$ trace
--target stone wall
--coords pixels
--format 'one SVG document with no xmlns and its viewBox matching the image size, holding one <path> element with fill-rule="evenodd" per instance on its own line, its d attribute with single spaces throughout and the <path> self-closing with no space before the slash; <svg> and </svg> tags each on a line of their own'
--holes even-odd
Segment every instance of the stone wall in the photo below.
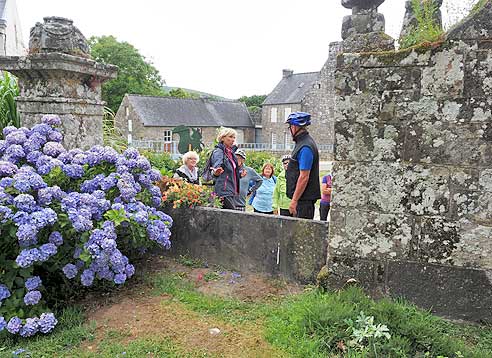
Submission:
<svg viewBox="0 0 492 358">
<path fill-rule="evenodd" d="M 332 274 L 331 279 L 334 286 L 342 285 L 348 277 L 357 277 L 366 288 L 396 296 L 403 296 L 439 314 L 473 320 L 492 321 L 492 188 L 492 33 L 491 29 L 492 5 L 490 1 L 483 8 L 452 31 L 445 42 L 434 47 L 395 52 L 355 54 L 346 53 L 338 57 L 336 76 L 336 147 L 334 173 L 334 195 L 332 206 L 328 263 Z"/>
<path fill-rule="evenodd" d="M 334 135 L 334 109 L 335 103 L 334 80 L 334 76 L 336 65 L 337 54 L 341 51 L 341 43 L 337 42 L 330 43 L 328 58 L 321 70 L 318 80 L 313 84 L 313 88 L 308 92 L 302 102 L 302 111 L 309 112 L 312 116 L 313 120 L 310 132 L 318 144 L 333 144 L 335 140 Z"/>
<path fill-rule="evenodd" d="M 186 254 L 195 258 L 199 258 L 211 264 L 217 264 L 234 269 L 265 273 L 304 283 L 314 282 L 316 276 L 326 259 L 326 242 L 328 227 L 328 223 L 317 221 L 252 213 L 198 207 L 191 209 L 172 209 L 167 211 L 172 217 L 174 221 L 171 238 L 172 246 L 170 253 L 174 255 L 181 255 Z"/>
</svg>

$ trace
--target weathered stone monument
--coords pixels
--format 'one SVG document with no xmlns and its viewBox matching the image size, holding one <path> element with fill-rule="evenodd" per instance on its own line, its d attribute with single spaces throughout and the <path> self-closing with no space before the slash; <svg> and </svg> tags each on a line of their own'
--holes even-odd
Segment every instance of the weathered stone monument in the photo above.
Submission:
<svg viewBox="0 0 492 358">
<path fill-rule="evenodd" d="M 405 5 L 405 14 L 400 35 L 400 39 L 401 39 L 409 35 L 418 25 L 414 10 L 412 4 L 412 0 L 406 0 Z M 441 8 L 443 0 L 419 0 L 420 4 L 424 2 L 430 3 L 430 5 L 435 9 L 433 16 L 435 22 L 438 27 L 442 28 L 442 16 L 440 8 Z"/>
<path fill-rule="evenodd" d="M 343 48 L 345 52 L 365 52 L 385 50 L 394 50 L 394 40 L 388 35 L 384 33 L 385 27 L 385 20 L 383 14 L 377 12 L 377 8 L 386 0 L 342 0 L 342 5 L 347 8 L 352 10 L 352 14 L 343 18 L 342 30 Z"/>
<path fill-rule="evenodd" d="M 73 24 L 72 20 L 58 17 L 46 17 L 43 24 L 38 23 L 31 29 L 29 45 L 29 54 L 24 57 L 0 57 L 0 69 L 13 73 L 19 79 L 20 95 L 17 99 L 17 104 L 21 117 L 22 126 L 30 126 L 39 122 L 43 114 L 57 114 L 61 117 L 64 137 L 64 145 L 68 148 L 80 147 L 87 148 L 97 144 L 102 144 L 102 124 L 104 103 L 101 99 L 101 86 L 104 81 L 116 77 L 117 66 L 98 63 L 90 58 L 89 49 L 86 39 L 82 34 Z"/>
<path fill-rule="evenodd" d="M 442 45 L 379 53 L 345 53 L 338 56 L 335 78 L 336 99 L 335 110 L 335 127 L 336 145 L 328 260 L 329 280 L 334 287 L 342 285 L 350 278 L 355 278 L 366 288 L 377 293 L 406 298 L 441 315 L 468 320 L 492 322 L 492 45 L 492 1 L 489 0 L 449 32 Z"/>
</svg>

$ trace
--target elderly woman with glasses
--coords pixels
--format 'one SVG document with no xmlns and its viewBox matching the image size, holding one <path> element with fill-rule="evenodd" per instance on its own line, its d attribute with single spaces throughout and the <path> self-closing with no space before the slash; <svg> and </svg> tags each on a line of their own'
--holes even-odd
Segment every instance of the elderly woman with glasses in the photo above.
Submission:
<svg viewBox="0 0 492 358">
<path fill-rule="evenodd" d="M 173 177 L 173 178 L 178 179 L 182 179 L 192 184 L 199 184 L 199 177 L 197 165 L 199 161 L 199 155 L 194 151 L 189 151 L 183 155 L 182 159 L 183 165 L 177 169 Z"/>
</svg>

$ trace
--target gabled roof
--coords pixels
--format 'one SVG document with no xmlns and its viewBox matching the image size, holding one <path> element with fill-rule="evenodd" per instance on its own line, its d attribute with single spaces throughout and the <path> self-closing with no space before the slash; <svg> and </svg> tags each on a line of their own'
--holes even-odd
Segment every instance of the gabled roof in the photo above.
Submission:
<svg viewBox="0 0 492 358">
<path fill-rule="evenodd" d="M 148 96 L 128 94 L 127 98 L 140 118 L 144 126 L 160 126 L 171 127 L 182 125 L 197 127 L 254 127 L 247 108 L 244 103 L 236 101 L 223 101 L 207 99 L 188 99 L 165 97 Z"/>
<path fill-rule="evenodd" d="M 308 91 L 308 90 L 312 88 L 312 84 L 316 81 L 319 75 L 319 72 L 311 72 L 309 73 L 303 73 L 293 74 L 283 78 L 268 96 L 263 103 L 263 105 L 283 104 L 296 103 L 300 103 Z"/>
</svg>

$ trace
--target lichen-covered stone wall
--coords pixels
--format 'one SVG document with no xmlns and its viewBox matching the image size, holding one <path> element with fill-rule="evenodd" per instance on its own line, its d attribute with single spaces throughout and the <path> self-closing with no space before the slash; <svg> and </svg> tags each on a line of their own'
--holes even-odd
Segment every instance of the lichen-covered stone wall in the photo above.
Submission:
<svg viewBox="0 0 492 358">
<path fill-rule="evenodd" d="M 492 158 L 492 40 L 489 22 L 481 21 L 492 16 L 492 5 L 490 1 L 484 7 L 451 31 L 445 42 L 434 47 L 397 52 L 354 54 L 346 53 L 338 57 L 335 84 L 336 94 L 335 124 L 336 146 L 334 173 L 334 196 L 331 215 L 329 252 L 329 263 L 333 284 L 339 284 L 349 277 L 358 277 L 366 287 L 394 295 L 402 295 L 441 314 L 468 319 L 492 320 Z M 434 289 L 429 289 L 429 278 L 435 284 Z M 479 25 L 484 31 L 475 31 Z"/>
</svg>

